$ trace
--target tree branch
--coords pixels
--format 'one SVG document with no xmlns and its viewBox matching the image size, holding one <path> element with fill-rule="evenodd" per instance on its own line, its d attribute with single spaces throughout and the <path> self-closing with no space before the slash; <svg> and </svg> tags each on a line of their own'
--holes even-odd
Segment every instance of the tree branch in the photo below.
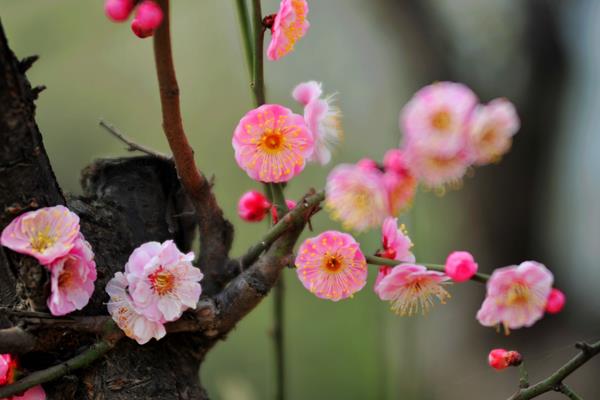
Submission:
<svg viewBox="0 0 600 400">
<path fill-rule="evenodd" d="M 166 160 L 171 160 L 171 157 L 164 154 L 151 149 L 145 146 L 136 143 L 118 130 L 118 129 L 111 124 L 101 119 L 98 124 L 105 129 L 109 133 L 125 144 L 127 145 L 127 150 L 131 152 L 134 151 L 138 151 L 151 156 Z"/>
<path fill-rule="evenodd" d="M 198 217 L 201 245 L 199 261 L 200 267 L 206 276 L 204 284 L 206 294 L 215 294 L 219 289 L 219 275 L 227 261 L 227 256 L 233 240 L 233 227 L 225 218 L 211 190 L 211 185 L 199 171 L 195 163 L 193 150 L 190 145 L 184 131 L 179 102 L 179 90 L 173 62 L 170 33 L 170 19 L 169 0 L 157 0 L 164 13 L 163 22 L 154 35 L 154 53 L 160 93 L 163 122 L 163 129 L 170 146 L 177 171 L 182 184 L 193 203 Z"/>
<path fill-rule="evenodd" d="M 582 351 L 570 360 L 555 372 L 547 378 L 527 388 L 522 388 L 507 400 L 526 400 L 534 398 L 551 391 L 555 391 L 563 393 L 568 397 L 575 400 L 582 399 L 578 396 L 567 386 L 562 381 L 600 352 L 600 341 L 593 344 L 581 343 L 575 345 Z"/>
</svg>

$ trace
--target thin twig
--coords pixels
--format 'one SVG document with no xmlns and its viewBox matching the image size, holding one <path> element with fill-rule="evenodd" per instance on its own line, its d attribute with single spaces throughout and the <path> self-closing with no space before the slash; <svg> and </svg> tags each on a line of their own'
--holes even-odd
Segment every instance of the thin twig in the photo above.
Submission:
<svg viewBox="0 0 600 400">
<path fill-rule="evenodd" d="M 242 37 L 242 40 L 247 67 L 251 81 L 253 77 L 253 54 L 252 31 L 250 24 L 250 19 L 248 13 L 248 9 L 246 4 L 246 0 L 235 0 Z"/>
<path fill-rule="evenodd" d="M 257 107 L 265 104 L 265 93 L 263 55 L 264 37 L 265 28 L 263 24 L 261 6 L 261 0 L 252 0 L 253 4 L 253 18 L 254 40 L 253 74 L 253 77 L 251 85 L 255 98 L 255 102 Z"/>
<path fill-rule="evenodd" d="M 151 156 L 166 160 L 171 160 L 171 157 L 167 155 L 144 146 L 135 142 L 122 133 L 113 125 L 101 119 L 98 124 L 105 129 L 109 133 L 125 144 L 127 145 L 127 151 L 133 152 L 134 151 L 138 151 Z"/>
<path fill-rule="evenodd" d="M 519 366 L 519 386 L 521 389 L 525 389 L 529 387 L 529 379 L 528 372 L 525 366 L 525 362 L 524 364 L 523 360 Z"/>
<path fill-rule="evenodd" d="M 395 266 L 401 264 L 401 262 L 394 260 L 379 257 L 370 255 L 365 255 L 367 263 L 375 265 L 382 265 Z M 416 264 L 422 265 L 426 267 L 431 270 L 442 272 L 446 271 L 444 265 L 437 264 L 423 263 L 418 263 Z M 486 274 L 480 273 L 476 273 L 470 280 L 475 281 L 481 283 L 485 283 L 489 280 L 490 276 Z"/>
<path fill-rule="evenodd" d="M 579 344 L 576 346 L 582 350 L 574 357 L 547 378 L 525 389 L 522 388 L 509 398 L 509 400 L 526 400 L 534 398 L 548 392 L 553 391 L 561 392 L 572 399 L 580 400 L 581 398 L 574 393 L 571 389 L 566 386 L 563 382 L 567 377 L 600 352 L 600 341 L 592 344 Z"/>
</svg>

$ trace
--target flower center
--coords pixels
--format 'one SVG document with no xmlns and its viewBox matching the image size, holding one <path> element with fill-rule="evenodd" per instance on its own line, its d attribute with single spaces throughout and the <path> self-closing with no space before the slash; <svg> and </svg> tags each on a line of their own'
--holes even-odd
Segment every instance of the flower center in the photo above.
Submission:
<svg viewBox="0 0 600 400">
<path fill-rule="evenodd" d="M 64 288 L 69 286 L 72 280 L 72 274 L 71 272 L 67 270 L 68 271 L 63 271 L 60 275 L 58 279 L 58 283 L 59 287 Z"/>
<path fill-rule="evenodd" d="M 522 305 L 527 303 L 530 299 L 531 293 L 529 287 L 525 285 L 520 283 L 516 283 L 509 289 L 506 300 L 506 306 Z"/>
<path fill-rule="evenodd" d="M 336 254 L 337 255 L 331 255 L 327 254 L 325 257 L 323 265 L 324 269 L 329 272 L 334 273 L 339 272 L 343 267 L 343 262 L 342 257 Z"/>
<path fill-rule="evenodd" d="M 44 252 L 47 249 L 52 246 L 56 242 L 57 238 L 49 234 L 48 229 L 44 231 L 40 231 L 36 234 L 30 237 L 30 242 L 31 248 L 40 253 Z"/>
<path fill-rule="evenodd" d="M 170 272 L 164 270 L 162 266 L 153 273 L 149 275 L 149 279 L 153 290 L 159 295 L 162 296 L 171 292 L 175 285 L 175 279 L 174 275 Z"/>
<path fill-rule="evenodd" d="M 496 140 L 496 131 L 494 128 L 490 128 L 486 130 L 482 136 L 481 141 L 484 145 L 493 145 Z"/>
<path fill-rule="evenodd" d="M 431 118 L 431 123 L 432 127 L 439 131 L 443 131 L 447 130 L 450 126 L 451 122 L 451 117 L 448 111 L 443 110 L 435 113 Z"/>
<path fill-rule="evenodd" d="M 261 145 L 267 152 L 271 153 L 275 153 L 279 151 L 283 147 L 284 141 L 284 137 L 280 131 L 276 130 L 277 131 L 268 131 L 263 134 L 261 138 Z"/>
</svg>

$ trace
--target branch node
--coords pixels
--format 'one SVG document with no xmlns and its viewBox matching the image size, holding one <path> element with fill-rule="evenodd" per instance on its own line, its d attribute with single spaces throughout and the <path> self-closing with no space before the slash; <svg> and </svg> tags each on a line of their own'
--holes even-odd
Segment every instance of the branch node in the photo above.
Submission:
<svg viewBox="0 0 600 400">
<path fill-rule="evenodd" d="M 21 61 L 20 59 L 18 67 L 21 73 L 24 73 L 31 68 L 32 65 L 39 59 L 39 55 L 34 55 L 23 58 Z"/>
</svg>

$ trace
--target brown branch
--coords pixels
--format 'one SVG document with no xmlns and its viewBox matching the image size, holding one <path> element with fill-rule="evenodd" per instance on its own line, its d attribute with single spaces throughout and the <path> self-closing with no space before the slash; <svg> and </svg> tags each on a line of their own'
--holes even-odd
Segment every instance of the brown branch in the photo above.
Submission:
<svg viewBox="0 0 600 400">
<path fill-rule="evenodd" d="M 37 340 L 36 337 L 30 334 L 19 327 L 13 327 L 0 330 L 0 353 L 3 354 L 7 353 L 16 354 L 21 354 L 30 352 L 35 349 Z"/>
<path fill-rule="evenodd" d="M 551 391 L 561 392 L 573 399 L 578 399 L 577 395 L 562 382 L 571 374 L 600 352 L 600 341 L 592 344 L 580 343 L 576 345 L 581 351 L 577 355 L 548 377 L 545 379 L 527 388 L 522 388 L 507 400 L 526 400 L 534 398 Z"/>
<path fill-rule="evenodd" d="M 136 151 L 165 160 L 171 160 L 171 157 L 165 154 L 159 152 L 137 143 L 132 140 L 122 133 L 113 125 L 101 119 L 99 122 L 99 125 L 116 138 L 120 141 L 127 145 L 127 151 L 131 152 Z"/>
<path fill-rule="evenodd" d="M 163 121 L 163 129 L 172 152 L 178 174 L 182 184 L 193 203 L 198 217 L 201 244 L 199 264 L 205 275 L 205 293 L 210 294 L 216 293 L 220 289 L 219 278 L 220 273 L 227 261 L 227 257 L 233 238 L 233 227 L 225 218 L 211 190 L 211 185 L 199 171 L 195 163 L 193 150 L 190 145 L 184 130 L 180 108 L 179 97 L 179 89 L 176 77 L 172 54 L 170 32 L 170 19 L 169 0 L 157 0 L 164 13 L 164 21 L 154 34 L 154 54 L 159 86 Z"/>
</svg>

